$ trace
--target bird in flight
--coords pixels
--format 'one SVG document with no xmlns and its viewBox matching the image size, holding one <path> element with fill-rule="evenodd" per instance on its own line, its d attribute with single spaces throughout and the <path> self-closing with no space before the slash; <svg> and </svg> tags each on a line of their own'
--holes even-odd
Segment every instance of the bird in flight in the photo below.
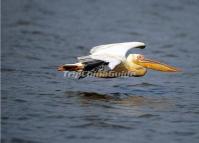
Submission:
<svg viewBox="0 0 199 143">
<path fill-rule="evenodd" d="M 79 78 L 83 78 L 88 76 L 92 76 L 102 78 L 114 78 L 124 76 L 135 77 L 139 77 L 143 76 L 147 73 L 147 69 L 150 69 L 163 72 L 177 72 L 181 71 L 180 69 L 157 61 L 146 58 L 145 57 L 144 55 L 140 54 L 127 54 L 128 51 L 135 48 L 143 49 L 146 47 L 144 43 L 140 42 L 126 42 L 122 43 L 117 43 L 102 45 L 94 47 L 90 50 L 90 55 L 86 56 L 79 57 L 77 58 L 78 62 L 74 64 L 66 64 L 59 66 L 57 70 L 59 71 L 66 72 L 74 71 L 78 73 L 79 73 Z"/>
</svg>

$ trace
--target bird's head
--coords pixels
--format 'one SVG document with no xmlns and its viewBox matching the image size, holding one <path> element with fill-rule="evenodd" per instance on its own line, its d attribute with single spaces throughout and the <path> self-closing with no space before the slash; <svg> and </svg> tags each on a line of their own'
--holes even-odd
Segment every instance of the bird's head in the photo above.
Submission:
<svg viewBox="0 0 199 143">
<path fill-rule="evenodd" d="M 127 56 L 127 61 L 130 62 L 131 62 L 136 65 L 140 66 L 144 68 L 150 69 L 163 72 L 178 72 L 182 71 L 180 69 L 166 64 L 153 60 L 145 58 L 144 55 L 138 54 L 129 54 L 128 58 Z"/>
</svg>

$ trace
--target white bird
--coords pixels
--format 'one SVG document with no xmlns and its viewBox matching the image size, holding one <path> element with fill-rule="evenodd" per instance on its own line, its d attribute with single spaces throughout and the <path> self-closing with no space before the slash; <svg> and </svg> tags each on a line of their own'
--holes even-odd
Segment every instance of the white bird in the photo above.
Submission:
<svg viewBox="0 0 199 143">
<path fill-rule="evenodd" d="M 79 79 L 80 78 L 81 78 L 92 75 L 92 76 L 104 78 L 110 78 L 124 76 L 129 76 L 129 77 L 133 76 L 137 77 L 146 75 L 147 69 L 152 69 L 157 71 L 166 72 L 177 72 L 181 71 L 180 69 L 166 64 L 160 63 L 160 62 L 148 59 L 145 58 L 144 55 L 138 54 L 132 54 L 126 55 L 129 50 L 135 48 L 145 49 L 145 44 L 141 42 L 125 42 L 123 43 L 118 43 L 103 45 L 98 46 L 94 47 L 90 50 L 90 55 L 81 57 L 78 57 L 78 62 L 74 64 L 65 64 L 58 67 L 58 71 L 75 71 L 79 73 L 80 73 Z"/>
</svg>

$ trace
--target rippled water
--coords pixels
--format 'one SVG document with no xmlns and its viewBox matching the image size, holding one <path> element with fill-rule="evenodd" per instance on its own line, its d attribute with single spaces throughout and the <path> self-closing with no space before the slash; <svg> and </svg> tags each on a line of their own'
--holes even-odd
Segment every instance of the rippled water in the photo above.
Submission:
<svg viewBox="0 0 199 143">
<path fill-rule="evenodd" d="M 110 0 L 58 0 L 3 0 L 2 5 L 2 97 L 2 119 L 1 123 L 2 131 L 2 142 L 25 143 L 44 143 L 101 142 L 113 142 L 118 143 L 125 142 L 148 143 L 146 142 L 160 143 L 176 142 L 183 143 L 195 143 L 199 141 L 199 56 L 199 18 L 199 2 L 195 0 L 182 0 L 166 1 L 154 0 L 146 1 L 126 0 L 122 1 Z M 62 73 L 56 72 L 56 67 L 61 64 L 74 62 L 77 56 L 87 55 L 90 48 L 94 46 L 107 43 L 123 42 L 125 41 L 141 41 L 147 44 L 147 49 L 133 52 L 143 53 L 148 57 L 161 60 L 165 62 L 182 68 L 184 72 L 175 74 L 168 74 L 151 71 L 144 77 L 138 78 L 128 78 L 108 79 L 86 78 L 81 80 L 64 78 Z"/>
</svg>

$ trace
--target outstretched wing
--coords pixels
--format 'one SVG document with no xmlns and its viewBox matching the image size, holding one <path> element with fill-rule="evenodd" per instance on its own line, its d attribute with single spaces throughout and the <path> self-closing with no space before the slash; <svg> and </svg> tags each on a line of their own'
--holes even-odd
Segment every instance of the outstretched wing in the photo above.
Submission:
<svg viewBox="0 0 199 143">
<path fill-rule="evenodd" d="M 141 42 L 125 42 L 123 43 L 118 43 L 103 45 L 97 46 L 91 49 L 90 51 L 91 55 L 108 55 L 122 59 L 123 58 L 125 58 L 126 54 L 130 49 L 135 48 L 141 48 L 141 49 L 145 48 L 145 44 Z"/>
<path fill-rule="evenodd" d="M 90 50 L 91 55 L 87 56 L 81 57 L 78 58 L 79 62 L 84 63 L 82 62 L 92 63 L 94 60 L 96 63 L 96 59 L 99 63 L 99 61 L 103 61 L 103 62 L 107 63 L 108 66 L 110 70 L 112 70 L 124 60 L 125 60 L 126 54 L 130 49 L 135 48 L 141 48 L 141 49 L 145 48 L 145 44 L 140 42 L 126 42 L 124 43 L 116 43 L 112 44 L 102 45 L 95 47 Z"/>
</svg>

